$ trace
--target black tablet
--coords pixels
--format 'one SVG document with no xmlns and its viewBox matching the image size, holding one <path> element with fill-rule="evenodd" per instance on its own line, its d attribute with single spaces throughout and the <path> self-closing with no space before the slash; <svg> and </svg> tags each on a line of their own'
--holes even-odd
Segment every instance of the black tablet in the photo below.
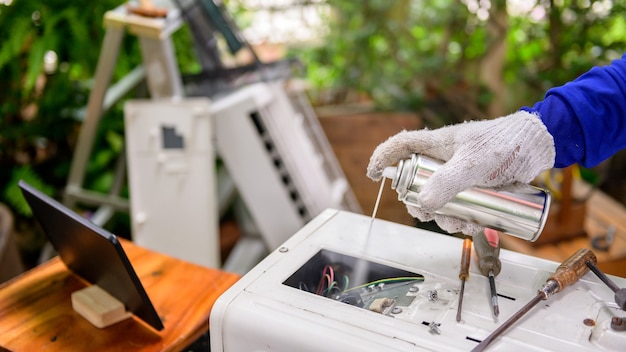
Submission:
<svg viewBox="0 0 626 352">
<path fill-rule="evenodd" d="M 162 330 L 164 326 L 151 302 L 116 236 L 103 229 L 54 200 L 20 179 L 19 186 L 33 213 L 50 242 L 70 271 L 90 283 L 98 285 L 125 305 L 127 310 L 157 330 Z"/>
</svg>

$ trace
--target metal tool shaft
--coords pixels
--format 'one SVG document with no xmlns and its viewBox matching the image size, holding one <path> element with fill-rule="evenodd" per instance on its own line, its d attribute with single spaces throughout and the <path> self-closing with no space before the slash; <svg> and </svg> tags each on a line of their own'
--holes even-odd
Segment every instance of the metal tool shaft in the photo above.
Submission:
<svg viewBox="0 0 626 352">
<path fill-rule="evenodd" d="M 517 312 L 507 320 L 495 330 L 486 338 L 481 341 L 471 352 L 478 352 L 482 351 L 492 342 L 503 333 L 525 314 L 529 311 L 538 303 L 543 299 L 543 295 L 538 293 L 536 296 Z"/>
<path fill-rule="evenodd" d="M 617 292 L 620 288 L 607 276 L 601 271 L 600 271 L 598 267 L 592 263 L 588 261 L 585 263 L 592 272 L 604 283 L 614 292 Z"/>
<path fill-rule="evenodd" d="M 461 284 L 460 295 L 458 304 L 456 317 L 456 321 L 459 322 L 461 321 L 462 310 L 462 306 L 464 293 L 465 284 L 465 280 L 462 280 Z"/>
<path fill-rule="evenodd" d="M 491 304 L 494 316 L 499 316 L 499 310 L 496 287 L 495 278 L 500 272 L 502 264 L 499 258 L 500 247 L 499 244 L 497 231 L 486 228 L 483 233 L 479 233 L 473 237 L 473 245 L 478 258 L 478 263 L 479 269 L 483 275 L 488 276 L 489 280 L 491 300 Z M 489 233 L 491 239 L 486 238 Z"/>
<path fill-rule="evenodd" d="M 557 268 L 555 272 L 548 278 L 546 282 L 538 291 L 537 295 L 529 302 L 487 337 L 480 342 L 471 352 L 478 352 L 483 351 L 486 347 L 524 315 L 540 301 L 548 299 L 550 296 L 562 291 L 565 287 L 573 284 L 579 280 L 583 275 L 589 271 L 587 261 L 595 265 L 597 263 L 597 259 L 594 253 L 587 249 L 580 249 L 571 256 Z"/>
<path fill-rule="evenodd" d="M 616 303 L 621 310 L 626 310 L 626 288 L 620 288 L 604 273 L 591 261 L 586 261 L 585 263 L 590 270 L 604 283 L 614 292 L 614 298 Z"/>
<path fill-rule="evenodd" d="M 499 314 L 499 308 L 496 289 L 495 278 L 493 271 L 489 271 L 489 280 L 491 296 L 491 303 L 493 311 L 493 314 L 497 317 Z"/>
</svg>

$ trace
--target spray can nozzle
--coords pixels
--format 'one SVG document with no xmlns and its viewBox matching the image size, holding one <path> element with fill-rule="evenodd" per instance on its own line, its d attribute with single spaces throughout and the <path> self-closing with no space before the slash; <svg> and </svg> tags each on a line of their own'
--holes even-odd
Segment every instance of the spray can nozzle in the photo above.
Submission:
<svg viewBox="0 0 626 352">
<path fill-rule="evenodd" d="M 397 168 L 393 166 L 389 166 L 384 169 L 383 172 L 382 176 L 384 177 L 392 180 L 396 178 Z"/>
</svg>

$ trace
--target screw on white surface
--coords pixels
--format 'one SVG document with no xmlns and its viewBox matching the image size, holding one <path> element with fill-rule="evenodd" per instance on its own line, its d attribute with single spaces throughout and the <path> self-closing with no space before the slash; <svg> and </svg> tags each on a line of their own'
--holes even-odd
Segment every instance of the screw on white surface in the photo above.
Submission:
<svg viewBox="0 0 626 352">
<path fill-rule="evenodd" d="M 428 300 L 431 301 L 437 301 L 438 299 L 438 294 L 437 290 L 431 290 L 427 292 L 428 298 Z"/>
<path fill-rule="evenodd" d="M 439 327 L 440 324 L 434 323 L 436 322 L 431 322 L 429 325 L 429 332 L 432 334 L 437 334 L 437 335 L 441 334 L 441 331 Z"/>
</svg>

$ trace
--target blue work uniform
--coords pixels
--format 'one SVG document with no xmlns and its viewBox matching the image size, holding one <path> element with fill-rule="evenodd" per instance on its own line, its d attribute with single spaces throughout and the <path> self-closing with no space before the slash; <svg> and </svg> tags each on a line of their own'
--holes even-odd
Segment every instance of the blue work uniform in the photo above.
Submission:
<svg viewBox="0 0 626 352">
<path fill-rule="evenodd" d="M 607 159 L 619 150 L 626 148 L 626 53 L 621 59 L 613 61 L 610 65 L 594 67 L 576 79 L 562 86 L 553 88 L 547 91 L 543 101 L 538 102 L 531 107 L 523 107 L 522 110 L 537 114 L 541 119 L 554 139 L 556 152 L 555 167 L 562 168 L 577 163 L 587 167 L 592 167 Z"/>
</svg>

